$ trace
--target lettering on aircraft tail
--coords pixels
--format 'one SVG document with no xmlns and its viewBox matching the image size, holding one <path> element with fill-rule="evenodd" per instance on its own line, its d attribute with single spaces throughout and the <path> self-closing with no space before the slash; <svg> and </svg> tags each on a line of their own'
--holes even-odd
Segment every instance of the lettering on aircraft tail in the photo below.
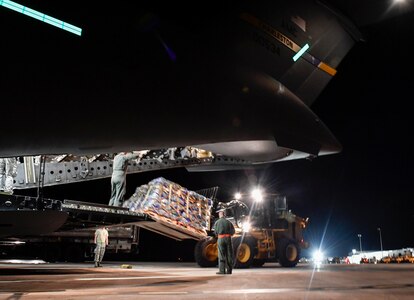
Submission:
<svg viewBox="0 0 414 300">
<path fill-rule="evenodd" d="M 247 13 L 241 13 L 240 18 L 258 29 L 262 30 L 263 32 L 272 37 L 296 53 L 297 53 L 303 48 L 297 44 L 285 35 L 274 28 L 268 24 L 253 16 Z M 336 70 L 327 64 L 310 54 L 310 53 L 306 52 L 300 57 L 313 65 L 317 68 L 327 73 L 332 76 L 336 75 Z"/>
</svg>

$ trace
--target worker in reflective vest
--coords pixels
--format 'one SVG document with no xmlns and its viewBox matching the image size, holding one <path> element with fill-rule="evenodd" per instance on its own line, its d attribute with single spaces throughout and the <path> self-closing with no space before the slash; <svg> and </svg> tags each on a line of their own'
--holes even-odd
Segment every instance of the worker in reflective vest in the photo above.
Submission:
<svg viewBox="0 0 414 300">
<path fill-rule="evenodd" d="M 233 264 L 234 258 L 233 250 L 231 238 L 235 233 L 235 229 L 233 225 L 230 221 L 225 218 L 225 209 L 220 209 L 217 211 L 219 214 L 219 219 L 215 223 L 213 227 L 214 232 L 218 239 L 217 243 L 218 245 L 218 253 L 219 271 L 215 274 L 232 274 Z"/>
</svg>

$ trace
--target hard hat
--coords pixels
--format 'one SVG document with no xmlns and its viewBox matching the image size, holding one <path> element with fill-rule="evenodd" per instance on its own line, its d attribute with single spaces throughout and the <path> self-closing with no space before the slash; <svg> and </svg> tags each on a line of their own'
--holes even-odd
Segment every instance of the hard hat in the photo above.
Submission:
<svg viewBox="0 0 414 300">
<path fill-rule="evenodd" d="M 227 209 L 223 208 L 220 208 L 216 210 L 216 213 L 221 212 L 223 212 Z"/>
</svg>

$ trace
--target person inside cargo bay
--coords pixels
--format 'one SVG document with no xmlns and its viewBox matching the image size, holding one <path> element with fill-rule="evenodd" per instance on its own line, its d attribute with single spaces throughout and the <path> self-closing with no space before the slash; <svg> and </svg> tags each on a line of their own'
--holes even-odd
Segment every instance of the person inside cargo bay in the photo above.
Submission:
<svg viewBox="0 0 414 300">
<path fill-rule="evenodd" d="M 146 151 L 128 152 L 121 152 L 117 154 L 114 158 L 113 163 L 113 170 L 111 180 L 111 197 L 109 203 L 110 206 L 121 206 L 123 202 L 126 191 L 126 175 L 129 161 L 136 158 L 141 159 L 143 155 L 144 155 L 149 151 L 145 150 Z"/>
<path fill-rule="evenodd" d="M 14 185 L 13 187 L 14 178 L 17 176 L 17 166 L 18 162 L 17 158 L 13 157 L 8 157 L 10 158 L 0 158 L 0 191 L 4 191 L 4 193 L 11 194 L 13 194 Z"/>
<path fill-rule="evenodd" d="M 213 227 L 214 232 L 218 239 L 217 243 L 218 245 L 218 255 L 219 271 L 215 274 L 232 274 L 233 264 L 233 251 L 231 239 L 235 232 L 235 228 L 231 222 L 225 218 L 225 210 L 226 209 L 222 208 L 216 211 L 219 213 L 219 219 L 215 223 Z"/>
</svg>

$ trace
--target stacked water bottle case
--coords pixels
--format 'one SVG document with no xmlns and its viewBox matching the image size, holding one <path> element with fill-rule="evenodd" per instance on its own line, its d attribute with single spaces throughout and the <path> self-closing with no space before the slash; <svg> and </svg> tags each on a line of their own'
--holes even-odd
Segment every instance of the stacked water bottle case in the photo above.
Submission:
<svg viewBox="0 0 414 300">
<path fill-rule="evenodd" d="M 152 218 L 163 221 L 198 234 L 206 235 L 210 227 L 210 220 L 211 208 L 213 204 L 212 200 L 193 191 L 187 189 L 178 184 L 161 177 L 151 180 L 148 184 L 137 187 L 135 192 L 129 199 L 124 202 L 123 206 L 131 210 L 149 214 Z"/>
</svg>

